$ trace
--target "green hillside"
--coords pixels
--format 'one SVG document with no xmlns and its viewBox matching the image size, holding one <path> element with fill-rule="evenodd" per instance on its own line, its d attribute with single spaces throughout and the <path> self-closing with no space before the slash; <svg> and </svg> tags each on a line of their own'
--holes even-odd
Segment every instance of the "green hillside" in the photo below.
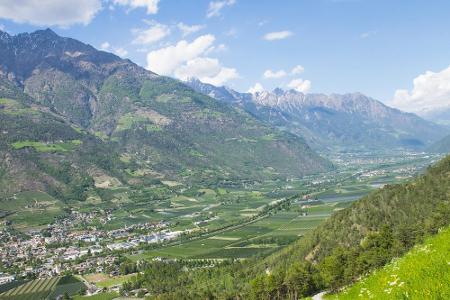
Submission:
<svg viewBox="0 0 450 300">
<path fill-rule="evenodd" d="M 169 264 L 151 263 L 145 268 L 144 273 L 131 280 L 125 287 L 129 289 L 145 287 L 163 299 L 215 298 L 272 299 L 295 299 L 312 295 L 324 290 L 338 291 L 343 287 L 355 282 L 364 275 L 387 264 L 393 259 L 403 255 L 417 244 L 450 224 L 450 192 L 450 156 L 426 170 L 426 173 L 407 183 L 387 186 L 353 203 L 350 207 L 335 213 L 313 231 L 286 248 L 264 258 L 254 258 L 236 263 L 226 263 L 211 269 L 193 271 L 188 274 L 183 271 L 185 267 L 182 262 Z M 171 286 L 177 286 L 176 291 Z"/>
<path fill-rule="evenodd" d="M 330 163 L 316 154 L 301 138 L 280 131 L 262 123 L 248 113 L 197 92 L 177 80 L 157 75 L 129 61 L 96 49 L 73 39 L 61 37 L 49 29 L 15 36 L 9 36 L 0 42 L 2 49 L 0 63 L 9 66 L 11 73 L 15 74 L 14 79 L 0 77 L 0 97 L 12 99 L 23 98 L 27 104 L 50 112 L 63 120 L 99 137 L 112 144 L 121 155 L 138 164 L 134 169 L 147 169 L 156 174 L 178 179 L 190 173 L 190 179 L 211 181 L 235 179 L 259 179 L 273 177 L 300 176 L 327 170 L 331 167 Z M 4 93 L 4 86 L 12 86 L 17 90 L 13 93 Z M 36 51 L 30 45 L 35 45 L 40 51 Z"/>
<path fill-rule="evenodd" d="M 435 165 L 429 168 L 425 174 L 407 183 L 387 186 L 355 202 L 348 208 L 337 212 L 303 239 L 273 255 L 267 258 L 261 266 L 280 277 L 272 280 L 283 282 L 291 272 L 303 272 L 305 279 L 312 284 L 301 293 L 305 296 L 322 289 L 329 289 L 336 290 L 356 280 L 362 275 L 372 270 L 383 266 L 392 259 L 402 255 L 426 236 L 436 234 L 439 228 L 449 225 L 450 205 L 449 189 L 450 157 L 446 157 Z M 263 283 L 263 289 L 267 288 L 267 277 L 255 278 Z M 274 289 L 281 292 L 286 288 L 282 283 Z"/>
<path fill-rule="evenodd" d="M 168 189 L 164 182 L 174 181 L 178 185 L 207 187 L 230 183 L 234 185 L 271 179 L 285 179 L 289 177 L 299 177 L 332 169 L 331 163 L 314 152 L 302 139 L 266 125 L 243 111 L 196 92 L 179 81 L 157 75 L 115 55 L 101 51 L 73 39 L 60 37 L 50 30 L 14 36 L 3 33 L 7 38 L 0 40 L 0 64 L 7 66 L 11 76 L 0 76 L 0 217 L 21 224 L 44 225 L 74 206 L 87 208 L 87 204 L 134 202 L 127 197 L 132 194 L 144 202 L 165 198 L 159 191 Z"/>
<path fill-rule="evenodd" d="M 102 187 L 106 181 L 113 186 L 147 186 L 160 180 L 174 180 L 206 186 L 220 182 L 238 182 L 242 180 L 257 180 L 296 177 L 332 169 L 331 163 L 314 152 L 302 139 L 266 125 L 243 111 L 196 92 L 179 81 L 157 75 L 123 59 L 72 39 L 60 37 L 50 30 L 9 37 L 0 41 L 1 50 L 0 63 L 8 66 L 11 77 L 0 75 L 0 199 L 6 199 L 25 191 L 45 192 L 59 200 L 85 200 L 87 196 L 74 189 L 87 190 L 95 185 Z"/>
<path fill-rule="evenodd" d="M 330 299 L 355 299 L 362 298 L 385 299 L 450 299 L 450 228 L 446 228 L 433 237 L 429 238 L 422 244 L 416 246 L 410 251 L 402 257 L 393 261 L 381 269 L 374 272 L 353 285 L 346 288 L 340 293 L 326 297 Z"/>
</svg>

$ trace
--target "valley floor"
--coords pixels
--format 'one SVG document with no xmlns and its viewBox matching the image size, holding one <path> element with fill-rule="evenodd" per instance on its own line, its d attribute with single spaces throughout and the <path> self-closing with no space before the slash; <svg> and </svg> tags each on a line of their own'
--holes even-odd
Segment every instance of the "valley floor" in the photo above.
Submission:
<svg viewBox="0 0 450 300">
<path fill-rule="evenodd" d="M 175 182 L 163 182 L 164 188 L 152 188 L 151 193 L 160 192 L 158 200 L 150 201 L 148 197 L 155 197 L 145 191 L 130 191 L 120 187 L 105 188 L 113 202 L 83 203 L 83 207 L 73 206 L 70 215 L 61 216 L 50 226 L 35 227 L 35 222 L 43 212 L 41 207 L 27 206 L 25 210 L 32 218 L 15 213 L 4 217 L 14 225 L 5 227 L 1 236 L 3 245 L 0 256 L 6 267 L 5 272 L 20 276 L 31 272 L 40 277 L 50 277 L 64 269 L 83 274 L 93 274 L 83 277 L 97 290 L 104 288 L 116 293 L 122 281 L 119 268 L 124 256 L 134 261 L 145 259 L 157 260 L 164 259 L 179 259 L 195 261 L 208 259 L 215 262 L 231 259 L 244 259 L 257 256 L 265 256 L 290 244 L 320 224 L 334 212 L 347 207 L 355 200 L 384 185 L 400 182 L 412 177 L 439 158 L 425 153 L 399 153 L 349 153 L 335 154 L 331 158 L 337 167 L 335 171 L 297 179 L 293 178 L 286 181 L 271 181 L 255 183 L 245 183 L 240 186 L 228 187 L 198 187 L 187 189 L 186 184 Z M 18 203 L 26 203 L 29 196 L 37 203 L 49 203 L 56 200 L 45 195 L 30 192 L 26 195 L 17 195 Z M 20 253 L 21 249 L 32 249 L 34 258 L 46 263 L 38 265 L 23 259 L 28 253 Z M 95 274 L 101 274 L 106 280 L 95 281 Z M 22 207 L 10 207 L 18 210 Z"/>
</svg>

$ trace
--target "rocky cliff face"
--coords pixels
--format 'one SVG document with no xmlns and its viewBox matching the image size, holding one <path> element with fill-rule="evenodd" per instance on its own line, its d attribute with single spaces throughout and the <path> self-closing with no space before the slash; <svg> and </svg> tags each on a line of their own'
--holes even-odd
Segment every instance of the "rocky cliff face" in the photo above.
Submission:
<svg viewBox="0 0 450 300">
<path fill-rule="evenodd" d="M 313 146 L 320 149 L 335 147 L 368 148 L 383 149 L 394 147 L 421 149 L 445 135 L 446 129 L 443 127 L 422 119 L 414 114 L 406 113 L 389 107 L 378 101 L 359 93 L 339 95 L 335 94 L 328 95 L 320 94 L 304 94 L 293 90 L 285 91 L 278 88 L 271 92 L 267 91 L 254 94 L 238 93 L 227 88 L 215 88 L 210 85 L 204 85 L 197 81 L 189 81 L 189 85 L 198 91 L 209 94 L 217 99 L 243 107 L 259 119 L 303 137 Z"/>
<path fill-rule="evenodd" d="M 3 31 L 0 35 L 0 74 L 14 82 L 36 101 L 63 115 L 72 121 L 85 127 L 89 125 L 91 118 L 95 115 L 98 104 L 97 94 L 105 80 L 113 74 L 132 74 L 136 77 L 151 78 L 154 74 L 144 70 L 128 60 L 124 60 L 110 53 L 99 51 L 92 47 L 70 38 L 61 37 L 49 29 L 11 36 Z"/>
</svg>

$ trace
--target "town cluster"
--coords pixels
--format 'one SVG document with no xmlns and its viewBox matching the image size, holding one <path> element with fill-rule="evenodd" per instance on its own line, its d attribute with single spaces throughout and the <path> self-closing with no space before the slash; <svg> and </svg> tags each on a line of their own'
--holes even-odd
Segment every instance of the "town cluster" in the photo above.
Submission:
<svg viewBox="0 0 450 300">
<path fill-rule="evenodd" d="M 112 218 L 109 212 L 97 212 L 81 213 L 73 210 L 69 216 L 55 221 L 44 229 L 32 231 L 27 234 L 21 233 L 7 226 L 0 232 L 0 261 L 3 273 L 0 273 L 0 284 L 12 281 L 18 277 L 36 277 L 41 278 L 50 277 L 68 272 L 81 274 L 89 272 L 106 273 L 113 273 L 117 272 L 114 267 L 120 253 L 126 250 L 132 250 L 144 245 L 165 242 L 179 237 L 183 231 L 171 231 L 169 222 L 146 223 L 130 225 L 119 229 L 109 230 L 98 229 L 94 226 L 83 226 L 95 220 L 105 223 Z"/>
</svg>

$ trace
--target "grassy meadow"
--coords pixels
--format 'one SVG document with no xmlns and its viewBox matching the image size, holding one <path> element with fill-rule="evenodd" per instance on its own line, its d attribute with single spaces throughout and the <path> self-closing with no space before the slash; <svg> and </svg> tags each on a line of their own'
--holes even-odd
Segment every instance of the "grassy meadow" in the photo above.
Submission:
<svg viewBox="0 0 450 300">
<path fill-rule="evenodd" d="M 335 295 L 330 295 L 325 298 L 330 299 L 350 300 L 355 299 L 450 299 L 450 228 L 446 228 L 435 236 L 427 239 L 426 242 L 415 247 L 403 257 L 395 260 L 381 269 L 374 272 L 355 284 L 348 287 L 340 293 Z"/>
</svg>

